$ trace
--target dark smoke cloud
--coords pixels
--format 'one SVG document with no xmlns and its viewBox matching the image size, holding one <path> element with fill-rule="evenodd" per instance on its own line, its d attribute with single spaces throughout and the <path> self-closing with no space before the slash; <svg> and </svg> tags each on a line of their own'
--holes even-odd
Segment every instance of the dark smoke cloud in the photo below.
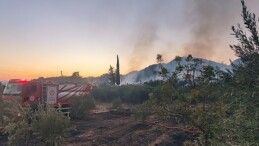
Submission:
<svg viewBox="0 0 259 146">
<path fill-rule="evenodd" d="M 183 52 L 185 56 L 186 55 L 191 54 L 196 57 L 211 58 L 214 54 L 216 50 L 215 50 L 218 46 L 222 40 L 225 35 L 229 35 L 231 24 L 233 22 L 233 18 L 240 8 L 240 2 L 237 0 L 185 0 L 185 6 L 186 14 L 185 12 L 186 22 L 185 20 L 187 26 L 191 27 L 190 35 L 190 39 L 184 46 Z"/>
<path fill-rule="evenodd" d="M 233 52 L 228 46 L 232 43 L 228 40 L 234 39 L 234 36 L 231 36 L 231 26 L 243 21 L 240 16 L 241 12 L 241 5 L 240 0 L 179 0 L 177 2 L 173 0 L 149 0 L 136 17 L 136 23 L 137 27 L 132 29 L 133 36 L 130 39 L 130 45 L 133 51 L 132 52 L 128 67 L 128 71 L 136 70 L 141 68 L 152 60 L 155 64 L 155 56 L 154 52 L 159 51 L 161 52 L 156 52 L 162 54 L 167 61 L 171 61 L 175 55 L 186 55 L 191 54 L 196 57 L 206 58 L 209 59 L 228 60 L 229 53 Z M 168 32 L 172 30 L 172 40 L 163 40 L 163 35 L 160 36 L 161 27 L 166 24 Z M 254 6 L 254 10 L 257 10 L 258 0 L 246 0 L 249 7 L 250 8 Z M 158 44 L 165 41 L 168 41 L 168 45 L 165 44 L 165 48 L 156 48 Z M 183 11 L 178 16 L 179 9 L 176 9 L 176 5 L 180 7 Z M 179 46 L 182 50 L 178 51 Z M 180 6 L 179 1 L 182 2 Z M 177 40 L 178 35 L 180 39 Z M 222 53 L 226 53 L 226 54 L 222 55 Z M 225 58 L 221 57 L 225 56 Z"/>
</svg>

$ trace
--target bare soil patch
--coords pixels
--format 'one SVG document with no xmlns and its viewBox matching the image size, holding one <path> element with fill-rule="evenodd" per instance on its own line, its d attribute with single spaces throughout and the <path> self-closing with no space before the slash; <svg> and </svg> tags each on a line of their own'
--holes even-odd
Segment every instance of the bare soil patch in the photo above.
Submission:
<svg viewBox="0 0 259 146">
<path fill-rule="evenodd" d="M 161 127 L 142 123 L 134 118 L 130 110 L 116 110 L 108 111 L 104 111 L 90 114 L 88 119 L 79 121 L 71 121 L 75 128 L 71 131 L 70 135 L 65 139 L 64 146 L 182 146 L 185 139 L 186 140 L 191 140 L 191 137 L 181 132 L 162 128 Z M 1 133 L 0 138 L 0 145 L 7 145 L 7 135 Z"/>
<path fill-rule="evenodd" d="M 121 110 L 117 111 L 110 111 L 98 113 L 92 113 L 87 120 L 81 121 L 73 121 L 77 129 L 72 132 L 72 136 L 66 139 L 66 141 L 64 145 L 69 146 L 122 146 L 126 145 L 135 146 L 179 146 L 183 145 L 183 139 L 191 139 L 187 135 L 177 132 L 159 127 L 154 126 L 142 123 L 132 117 L 132 113 L 128 110 Z"/>
</svg>

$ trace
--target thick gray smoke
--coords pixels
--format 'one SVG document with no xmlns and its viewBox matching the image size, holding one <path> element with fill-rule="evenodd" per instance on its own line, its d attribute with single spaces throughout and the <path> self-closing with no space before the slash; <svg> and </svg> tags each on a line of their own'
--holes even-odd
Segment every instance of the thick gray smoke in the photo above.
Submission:
<svg viewBox="0 0 259 146">
<path fill-rule="evenodd" d="M 186 26 L 192 27 L 189 34 L 190 38 L 188 42 L 184 45 L 184 49 L 183 51 L 184 55 L 192 54 L 193 56 L 198 57 L 209 58 L 213 56 L 216 49 L 222 40 L 222 37 L 225 37 L 226 35 L 230 35 L 230 29 L 234 18 L 237 14 L 241 9 L 240 5 L 240 1 L 236 0 L 186 0 L 185 3 L 186 16 L 185 14 L 186 22 Z"/>
<path fill-rule="evenodd" d="M 140 12 L 141 12 L 136 18 L 137 28 L 132 29 L 133 35 L 131 38 L 130 44 L 133 49 L 128 67 L 128 71 L 139 69 L 153 58 L 155 63 L 155 49 L 161 50 L 161 48 L 156 48 L 157 43 L 161 43 L 163 38 L 161 34 L 161 29 L 166 22 L 168 27 L 167 29 L 178 30 L 171 34 L 172 39 L 168 41 L 168 45 L 164 50 L 164 52 L 157 52 L 169 58 L 169 61 L 173 59 L 171 54 L 176 55 L 186 55 L 191 54 L 196 57 L 211 59 L 218 59 L 222 58 L 222 53 L 227 53 L 231 53 L 231 49 L 228 47 L 232 42 L 230 40 L 235 40 L 233 35 L 231 37 L 231 26 L 235 25 L 238 23 L 242 23 L 241 12 L 241 5 L 240 0 L 180 0 L 176 1 L 172 0 L 149 0 Z M 246 0 L 249 9 L 253 10 L 257 10 L 258 0 Z M 180 45 L 182 50 L 178 51 L 175 44 L 180 42 L 176 42 L 181 40 Z M 224 54 L 226 60 L 229 55 Z M 182 13 L 178 14 L 181 9 Z M 187 36 L 184 38 L 181 36 Z"/>
</svg>

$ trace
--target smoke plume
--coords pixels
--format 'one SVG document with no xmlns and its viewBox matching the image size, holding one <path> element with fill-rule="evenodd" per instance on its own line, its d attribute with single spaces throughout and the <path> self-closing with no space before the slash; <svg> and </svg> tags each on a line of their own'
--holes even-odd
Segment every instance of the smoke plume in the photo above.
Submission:
<svg viewBox="0 0 259 146">
<path fill-rule="evenodd" d="M 149 62 L 149 65 L 151 59 L 155 61 L 155 55 L 151 55 L 154 51 L 157 41 L 159 41 L 159 28 L 161 24 L 167 15 L 168 10 L 173 3 L 173 1 L 169 0 L 162 0 L 164 1 L 156 0 L 149 0 L 147 5 L 142 9 L 141 13 L 137 16 L 136 21 L 137 26 L 133 31 L 133 35 L 131 38 L 131 45 L 133 49 L 131 56 L 132 56 L 129 63 L 128 68 L 129 71 L 139 69 L 145 65 Z"/>
<path fill-rule="evenodd" d="M 143 23 L 141 27 L 139 27 L 139 30 L 137 35 L 135 35 L 133 47 L 132 58 L 130 59 L 129 70 L 133 70 L 137 69 L 142 66 L 145 61 L 148 60 L 149 54 L 152 49 L 157 38 L 157 26 L 153 23 Z"/>
<path fill-rule="evenodd" d="M 211 58 L 214 54 L 223 37 L 230 34 L 229 32 L 231 25 L 233 15 L 237 13 L 235 10 L 239 8 L 238 1 L 234 0 L 185 0 L 185 7 L 186 13 L 185 17 L 186 19 L 185 21 L 187 26 L 191 27 L 190 34 L 190 38 L 188 42 L 184 46 L 183 52 L 185 56 L 186 55 L 191 54 L 196 57 Z"/>
</svg>

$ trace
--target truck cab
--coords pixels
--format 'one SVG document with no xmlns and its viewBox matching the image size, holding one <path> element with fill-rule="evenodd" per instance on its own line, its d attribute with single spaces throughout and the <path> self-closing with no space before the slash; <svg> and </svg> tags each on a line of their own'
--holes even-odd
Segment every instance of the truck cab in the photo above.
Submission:
<svg viewBox="0 0 259 146">
<path fill-rule="evenodd" d="M 3 93 L 2 99 L 5 101 L 9 102 L 13 100 L 19 100 L 23 105 L 28 103 L 29 104 L 40 101 L 41 95 L 41 87 L 39 83 L 35 82 L 30 82 L 24 79 L 13 79 L 9 81 L 4 90 Z"/>
<path fill-rule="evenodd" d="M 4 90 L 3 93 L 2 99 L 5 101 L 8 101 L 17 99 L 21 99 L 21 95 L 23 86 L 27 84 L 27 81 L 23 79 L 13 79 L 9 81 Z"/>
</svg>

